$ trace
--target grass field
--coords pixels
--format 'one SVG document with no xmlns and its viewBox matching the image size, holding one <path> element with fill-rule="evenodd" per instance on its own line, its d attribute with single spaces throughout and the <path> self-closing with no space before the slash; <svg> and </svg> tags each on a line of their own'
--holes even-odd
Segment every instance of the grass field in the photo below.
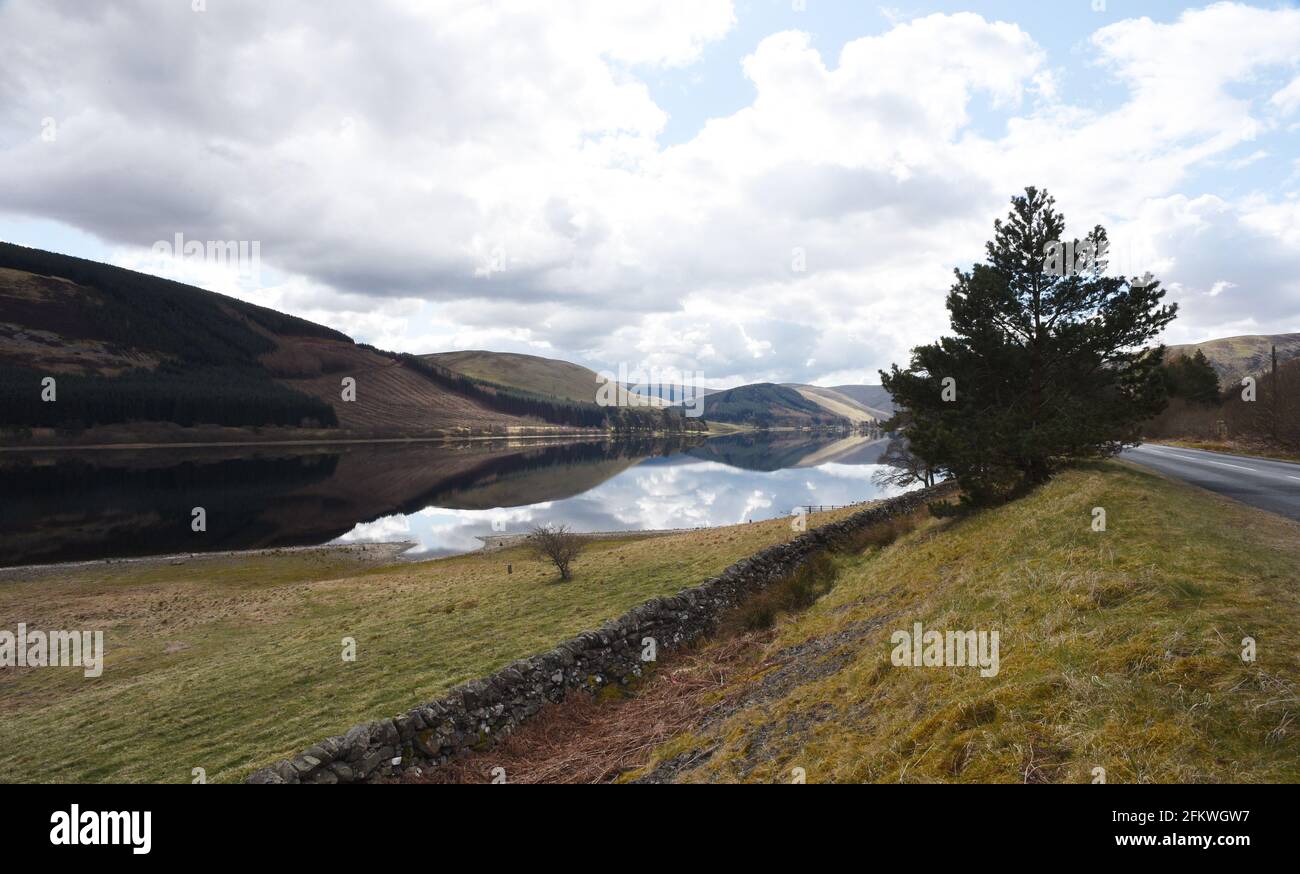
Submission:
<svg viewBox="0 0 1300 874">
<path fill-rule="evenodd" d="M 626 775 L 692 781 L 788 782 L 800 767 L 812 782 L 1093 782 L 1103 767 L 1107 782 L 1298 782 L 1300 774 L 1300 525 L 1130 466 L 1113 463 L 1068 472 L 1023 500 L 960 520 L 930 520 L 890 546 L 840 558 L 835 588 L 806 612 L 787 617 L 756 644 L 760 651 L 709 697 L 722 713 L 660 746 L 648 766 Z M 931 630 L 998 630 L 1001 670 L 992 678 L 966 667 L 896 667 L 891 660 L 891 634 L 918 621 Z M 1106 509 L 1106 531 L 1091 530 L 1094 507 Z M 1243 637 L 1256 640 L 1256 660 L 1242 660 Z M 702 665 L 714 658 L 708 646 L 696 655 Z"/>
<path fill-rule="evenodd" d="M 556 574 L 517 549 L 377 568 L 346 553 L 315 551 L 118 564 L 42 570 L 25 578 L 0 580 L 0 628 L 104 630 L 106 654 L 102 677 L 88 680 L 78 668 L 8 668 L 0 673 L 0 781 L 191 781 L 191 768 L 204 767 L 208 781 L 233 780 L 364 720 L 394 715 L 522 657 L 541 652 L 654 596 L 669 594 L 702 581 L 742 557 L 794 535 L 785 519 L 663 537 L 600 541 L 586 546 L 570 583 L 556 583 Z M 357 661 L 342 661 L 343 637 L 356 639 Z M 813 516 L 813 525 L 852 513 L 848 510 Z"/>
</svg>

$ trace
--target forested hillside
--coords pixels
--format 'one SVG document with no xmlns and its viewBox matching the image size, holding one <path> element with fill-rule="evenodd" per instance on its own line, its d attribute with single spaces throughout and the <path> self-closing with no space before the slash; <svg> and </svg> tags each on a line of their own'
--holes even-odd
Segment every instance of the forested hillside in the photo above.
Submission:
<svg viewBox="0 0 1300 874">
<path fill-rule="evenodd" d="M 332 427 L 338 420 L 330 404 L 277 383 L 258 358 L 277 349 L 276 336 L 323 338 L 350 345 L 350 338 L 330 328 L 190 286 L 104 264 L 0 242 L 0 426 L 79 428 L 140 420 L 195 424 Z M 42 400 L 42 379 L 55 377 L 55 401 Z"/>
<path fill-rule="evenodd" d="M 599 407 L 477 380 L 420 358 L 357 344 L 340 331 L 219 294 L 114 266 L 0 242 L 0 426 L 12 438 L 27 440 L 35 429 L 50 429 L 68 437 L 93 429 L 131 427 L 133 436 L 148 440 L 149 429 L 270 427 L 346 432 L 348 436 L 431 436 L 561 427 L 627 431 L 684 431 L 705 427 L 677 411 Z"/>
</svg>

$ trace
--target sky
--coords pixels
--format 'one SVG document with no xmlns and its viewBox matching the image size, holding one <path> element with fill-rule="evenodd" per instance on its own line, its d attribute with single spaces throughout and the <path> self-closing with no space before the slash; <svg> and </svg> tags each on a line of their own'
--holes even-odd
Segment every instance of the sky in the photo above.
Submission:
<svg viewBox="0 0 1300 874">
<path fill-rule="evenodd" d="M 976 263 L 1011 197 L 1030 185 L 1048 189 L 1076 236 L 1101 223 L 1110 232 L 1112 274 L 1154 273 L 1181 310 L 1164 341 L 1300 331 L 1300 10 L 1295 3 L 1209 4 L 1095 0 L 885 5 L 824 0 L 578 0 L 550 3 L 387 0 L 363 4 L 288 0 L 0 0 L 0 239 L 164 275 L 327 324 L 380 348 L 421 353 L 465 349 L 529 352 L 606 370 L 677 369 L 718 388 L 749 382 L 879 383 L 877 371 L 944 333 L 951 272 Z M 256 263 L 176 254 L 179 240 L 243 242 Z"/>
</svg>

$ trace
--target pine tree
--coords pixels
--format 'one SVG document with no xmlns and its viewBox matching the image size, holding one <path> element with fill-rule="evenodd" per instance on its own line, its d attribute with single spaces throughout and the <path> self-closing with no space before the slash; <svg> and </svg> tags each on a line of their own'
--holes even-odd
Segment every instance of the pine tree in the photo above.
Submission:
<svg viewBox="0 0 1300 874">
<path fill-rule="evenodd" d="M 910 416 L 900 426 L 913 451 L 933 468 L 958 477 L 969 501 L 984 503 L 1019 487 L 1044 482 L 1059 465 L 1072 459 L 1106 456 L 1137 440 L 1139 424 L 1162 409 L 1167 401 L 1160 369 L 1164 348 L 1145 348 L 1175 316 L 1177 306 L 1159 304 L 1164 295 L 1157 283 L 1104 276 L 1106 231 L 1097 225 L 1084 240 L 1065 240 L 1065 221 L 1046 192 L 1030 187 L 1013 199 L 1007 222 L 994 221 L 994 239 L 986 245 L 987 262 L 958 272 L 947 299 L 953 335 L 913 350 L 909 367 L 881 373 L 883 385 Z"/>
<path fill-rule="evenodd" d="M 1220 400 L 1220 388 L 1217 374 L 1202 350 L 1198 349 L 1190 356 L 1180 356 L 1165 364 L 1163 370 L 1164 381 L 1171 397 L 1179 397 L 1191 402 L 1209 405 L 1217 404 Z"/>
</svg>

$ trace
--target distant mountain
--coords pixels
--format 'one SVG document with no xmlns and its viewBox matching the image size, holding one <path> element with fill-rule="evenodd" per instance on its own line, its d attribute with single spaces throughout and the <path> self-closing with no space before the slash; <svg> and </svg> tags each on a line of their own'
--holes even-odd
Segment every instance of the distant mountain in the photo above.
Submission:
<svg viewBox="0 0 1300 874">
<path fill-rule="evenodd" d="M 682 405 L 683 399 L 690 400 L 696 397 L 704 397 L 722 390 L 695 386 L 686 387 L 680 384 L 664 383 L 657 385 L 645 386 L 632 383 L 627 386 L 631 392 L 650 398 L 656 398 L 671 406 Z"/>
<path fill-rule="evenodd" d="M 888 416 L 882 416 L 881 411 L 867 406 L 850 396 L 835 389 L 801 384 L 784 384 L 784 386 L 795 390 L 805 398 L 823 408 L 828 414 L 845 418 L 854 423 L 873 422 Z"/>
<path fill-rule="evenodd" d="M 560 399 L 550 400 L 484 385 L 434 363 L 361 345 L 331 328 L 195 287 L 101 263 L 0 242 L 0 429 L 11 429 L 16 439 L 73 439 L 89 430 L 111 442 L 246 439 L 252 428 L 279 427 L 320 436 L 438 436 L 607 426 L 606 411 Z M 54 401 L 41 398 L 46 379 L 54 378 Z M 649 419 L 622 415 L 622 426 L 639 427 Z M 355 380 L 355 399 L 345 400 L 343 380 Z"/>
<path fill-rule="evenodd" d="M 820 403 L 806 397 L 794 388 L 772 383 L 758 383 L 709 394 L 704 399 L 704 417 L 710 421 L 749 425 L 757 427 L 805 427 L 847 425 L 852 421 L 847 416 L 831 413 Z"/>
<path fill-rule="evenodd" d="M 892 416 L 896 410 L 893 400 L 887 391 L 881 385 L 842 385 L 832 387 L 834 391 L 847 396 L 868 408 L 877 411 L 882 419 Z"/>
<path fill-rule="evenodd" d="M 1271 366 L 1271 347 L 1276 344 L 1279 364 L 1293 358 L 1300 357 L 1300 333 L 1268 335 L 1247 335 L 1217 339 L 1191 344 L 1172 345 L 1167 347 L 1166 359 L 1193 354 L 1198 348 L 1206 355 L 1220 379 L 1220 388 L 1225 389 L 1238 384 L 1244 376 L 1266 372 Z"/>
</svg>

